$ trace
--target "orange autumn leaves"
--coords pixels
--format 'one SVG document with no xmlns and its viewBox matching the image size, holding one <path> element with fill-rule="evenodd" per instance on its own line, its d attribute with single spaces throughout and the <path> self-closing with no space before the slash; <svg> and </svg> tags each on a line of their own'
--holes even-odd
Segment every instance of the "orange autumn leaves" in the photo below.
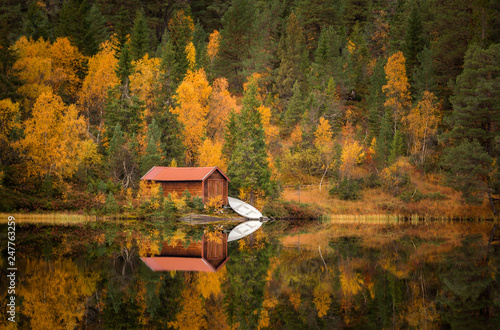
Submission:
<svg viewBox="0 0 500 330">
<path fill-rule="evenodd" d="M 222 78 L 217 79 L 211 87 L 208 81 L 204 69 L 193 71 L 189 70 L 180 86 L 178 87 L 175 99 L 179 105 L 169 110 L 178 116 L 178 119 L 184 127 L 184 143 L 186 147 L 186 164 L 197 164 L 201 166 L 218 166 L 224 169 L 226 166 L 223 161 L 221 152 L 223 139 L 222 133 L 225 122 L 228 115 L 231 110 L 236 108 L 236 102 L 226 89 L 228 85 L 226 80 Z"/>
</svg>

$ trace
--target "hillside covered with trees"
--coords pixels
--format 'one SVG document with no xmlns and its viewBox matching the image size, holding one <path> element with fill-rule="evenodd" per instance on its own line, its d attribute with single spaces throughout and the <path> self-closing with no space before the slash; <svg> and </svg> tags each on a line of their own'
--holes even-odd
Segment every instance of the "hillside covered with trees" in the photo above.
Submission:
<svg viewBox="0 0 500 330">
<path fill-rule="evenodd" d="M 145 196 L 138 180 L 153 166 L 220 166 L 231 179 L 231 195 L 276 199 L 284 185 L 314 184 L 323 187 L 338 199 L 360 199 L 363 189 L 379 189 L 408 202 L 423 197 L 412 184 L 412 173 L 435 176 L 438 184 L 460 191 L 462 201 L 469 204 L 493 203 L 495 195 L 500 193 L 500 92 L 500 5 L 498 1 L 420 0 L 272 0 L 268 1 L 94 0 L 2 1 L 0 8 L 0 192 L 3 210 L 116 210 Z"/>
</svg>

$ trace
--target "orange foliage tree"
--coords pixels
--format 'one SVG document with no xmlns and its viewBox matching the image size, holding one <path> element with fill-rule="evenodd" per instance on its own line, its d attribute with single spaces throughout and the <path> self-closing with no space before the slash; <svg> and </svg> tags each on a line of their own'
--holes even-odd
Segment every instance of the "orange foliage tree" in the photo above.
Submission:
<svg viewBox="0 0 500 330">
<path fill-rule="evenodd" d="M 332 128 L 328 120 L 321 117 L 318 125 L 316 130 L 314 134 L 314 144 L 319 153 L 320 161 L 322 165 L 323 175 L 319 185 L 320 190 L 324 178 L 327 172 L 333 164 L 334 159 L 333 158 L 332 146 L 333 142 L 333 133 Z"/>
<path fill-rule="evenodd" d="M 394 132 L 396 132 L 398 124 L 404 116 L 406 116 L 411 104 L 411 100 L 409 88 L 410 87 L 406 73 L 405 63 L 405 59 L 402 52 L 398 50 L 398 52 L 389 57 L 388 61 L 385 67 L 385 71 L 387 80 L 387 84 L 383 86 L 383 90 L 386 94 L 387 98 L 384 104 L 392 110 L 394 118 Z"/>
<path fill-rule="evenodd" d="M 439 110 L 439 106 L 433 93 L 425 91 L 423 97 L 414 108 L 412 108 L 409 114 L 406 118 L 408 129 L 412 144 L 411 149 L 411 154 L 415 156 L 415 160 L 420 164 L 424 163 L 425 159 L 429 152 L 430 143 L 437 134 L 437 129 L 441 119 L 441 115 Z"/>
<path fill-rule="evenodd" d="M 185 162 L 189 165 L 193 165 L 197 158 L 197 154 L 202 143 L 202 137 L 206 134 L 207 116 L 209 108 L 209 99 L 212 89 L 207 80 L 204 69 L 194 71 L 188 71 L 183 81 L 178 88 L 174 98 L 179 105 L 169 110 L 178 116 L 178 120 L 184 127 L 184 141 L 186 148 Z"/>
<path fill-rule="evenodd" d="M 210 138 L 206 138 L 201 145 L 200 150 L 198 156 L 197 165 L 202 167 L 219 166 L 223 171 L 227 171 L 227 164 L 224 160 L 222 154 L 222 143 L 217 141 L 213 142 Z"/>
<path fill-rule="evenodd" d="M 118 61 L 116 56 L 112 41 L 106 41 L 100 45 L 100 51 L 89 59 L 88 66 L 88 73 L 83 82 L 82 88 L 79 93 L 78 102 L 79 110 L 85 113 L 87 124 L 87 131 L 95 137 L 96 141 L 100 141 L 103 133 L 105 109 L 107 100 L 108 90 L 120 82 L 115 72 Z"/>
<path fill-rule="evenodd" d="M 81 85 L 81 79 L 77 73 L 83 69 L 83 56 L 76 47 L 72 46 L 67 38 L 59 38 L 52 44 L 42 38 L 36 41 L 27 38 L 23 36 L 14 44 L 13 49 L 17 51 L 18 55 L 18 59 L 13 66 L 19 77 L 24 83 L 18 90 L 19 93 L 27 97 L 29 101 L 34 101 L 42 92 L 56 91 L 69 100 L 74 101 L 73 99 Z"/>
<path fill-rule="evenodd" d="M 144 57 L 136 61 L 132 61 L 133 72 L 130 76 L 130 90 L 132 94 L 138 96 L 139 99 L 145 103 L 146 107 L 145 111 L 146 115 L 149 115 L 154 103 L 155 94 L 154 94 L 156 82 L 159 80 L 160 72 L 160 58 L 150 58 L 147 53 Z"/>
<path fill-rule="evenodd" d="M 80 146 L 85 128 L 84 118 L 78 117 L 77 111 L 75 105 L 65 106 L 60 97 L 50 92 L 44 92 L 37 99 L 32 112 L 32 117 L 24 122 L 23 126 L 25 137 L 19 141 L 18 146 L 25 152 L 28 176 L 52 177 L 60 179 L 70 176 L 77 170 L 80 150 Z"/>
<path fill-rule="evenodd" d="M 236 100 L 231 95 L 227 89 L 229 84 L 225 78 L 218 78 L 213 83 L 212 88 L 212 92 L 209 103 L 209 110 L 207 120 L 207 136 L 211 138 L 214 141 L 222 141 L 224 129 L 230 111 L 238 109 L 237 108 Z"/>
</svg>

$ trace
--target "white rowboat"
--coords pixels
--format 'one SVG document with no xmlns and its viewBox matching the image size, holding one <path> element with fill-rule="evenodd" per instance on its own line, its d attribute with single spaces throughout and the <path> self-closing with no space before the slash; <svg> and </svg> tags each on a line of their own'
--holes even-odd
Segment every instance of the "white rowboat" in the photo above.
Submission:
<svg viewBox="0 0 500 330">
<path fill-rule="evenodd" d="M 261 212 L 251 205 L 244 202 L 238 199 L 230 197 L 228 197 L 228 201 L 231 208 L 238 214 L 246 218 L 255 220 L 260 219 L 263 217 L 261 213 Z"/>
<path fill-rule="evenodd" d="M 263 222 L 257 221 L 247 221 L 237 226 L 229 233 L 228 238 L 228 242 L 237 240 L 249 235 L 257 230 L 261 227 L 262 223 Z"/>
</svg>

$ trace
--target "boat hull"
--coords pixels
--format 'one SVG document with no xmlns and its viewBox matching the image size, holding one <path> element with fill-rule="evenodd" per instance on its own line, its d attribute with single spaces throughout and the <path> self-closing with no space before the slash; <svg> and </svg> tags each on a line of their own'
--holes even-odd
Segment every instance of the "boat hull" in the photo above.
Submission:
<svg viewBox="0 0 500 330">
<path fill-rule="evenodd" d="M 263 217 L 261 213 L 261 212 L 251 205 L 244 202 L 235 198 L 229 197 L 228 196 L 228 201 L 231 208 L 238 214 L 248 219 L 257 220 L 257 219 L 261 219 Z"/>
<path fill-rule="evenodd" d="M 228 238 L 228 242 L 237 240 L 247 236 L 251 234 L 257 230 L 263 225 L 260 221 L 247 221 L 237 226 L 229 233 Z"/>
</svg>

